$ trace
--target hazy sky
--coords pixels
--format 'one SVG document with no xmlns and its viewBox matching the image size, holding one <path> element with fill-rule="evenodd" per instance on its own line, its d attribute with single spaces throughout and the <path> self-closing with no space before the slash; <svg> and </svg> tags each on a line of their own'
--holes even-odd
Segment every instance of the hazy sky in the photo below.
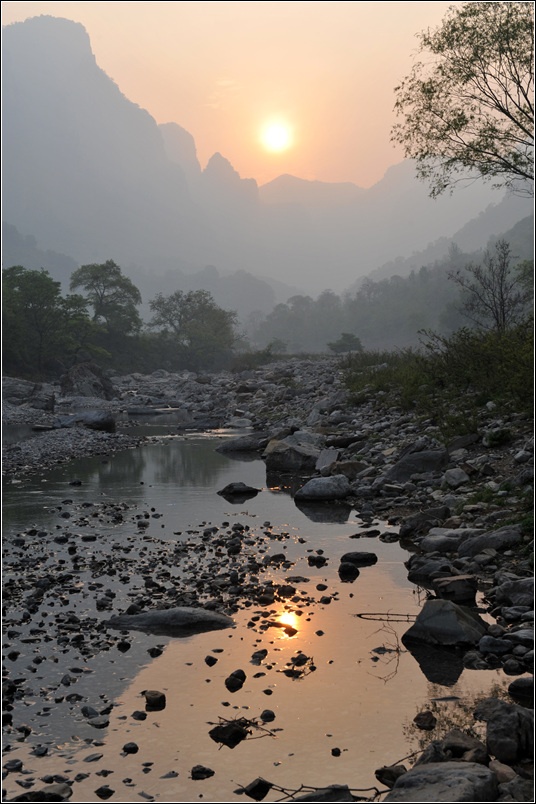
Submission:
<svg viewBox="0 0 536 804">
<path fill-rule="evenodd" d="M 438 26 L 451 2 L 322 2 L 2 2 L 2 25 L 42 14 L 65 17 L 82 23 L 88 32 L 98 65 L 113 78 L 127 98 L 149 111 L 158 123 L 175 121 L 194 135 L 202 167 L 216 150 L 228 158 L 244 178 L 252 177 L 263 183 L 282 173 L 326 181 L 352 181 L 366 188 L 381 178 L 387 167 L 404 157 L 390 142 L 395 86 L 409 71 L 417 46 L 416 32 Z M 268 150 L 261 137 L 268 123 L 280 124 L 268 144 L 283 150 Z"/>
</svg>

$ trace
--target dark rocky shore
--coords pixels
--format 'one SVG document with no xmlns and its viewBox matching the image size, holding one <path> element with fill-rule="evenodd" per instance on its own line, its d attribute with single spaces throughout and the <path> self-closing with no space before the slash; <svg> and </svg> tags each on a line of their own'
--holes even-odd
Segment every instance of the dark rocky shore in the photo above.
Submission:
<svg viewBox="0 0 536 804">
<path fill-rule="evenodd" d="M 236 428 L 238 438 L 223 441 L 221 449 L 262 454 L 269 476 L 292 478 L 297 506 L 354 506 L 365 522 L 379 516 L 400 528 L 397 537 L 412 554 L 407 563 L 408 578 L 427 592 L 428 598 L 407 640 L 424 663 L 436 649 L 455 654 L 459 668 L 501 669 L 512 678 L 509 700 L 490 698 L 479 703 L 473 716 L 487 725 L 484 742 L 456 730 L 435 740 L 430 713 L 423 713 L 423 730 L 430 730 L 430 743 L 410 769 L 399 765 L 377 769 L 385 801 L 533 801 L 533 535 L 526 522 L 533 490 L 533 419 L 521 414 L 499 415 L 493 403 L 482 404 L 474 432 L 443 437 L 438 422 L 403 411 L 390 396 L 362 394 L 358 403 L 348 393 L 338 358 L 290 360 L 237 374 L 171 374 L 164 371 L 104 379 L 89 366 L 79 367 L 62 387 L 4 379 L 3 421 L 7 436 L 11 425 L 37 427 L 35 436 L 6 445 L 2 463 L 5 484 L 79 457 L 107 454 L 139 445 L 141 438 L 127 433 L 130 423 L 173 409 L 181 430 Z M 143 566 L 137 570 L 145 579 L 145 594 L 136 596 L 127 614 L 146 623 L 151 602 L 160 612 L 180 610 L 180 622 L 199 606 L 210 612 L 230 615 L 247 605 L 267 606 L 296 592 L 263 581 L 264 562 L 252 566 L 240 552 L 248 539 L 247 529 L 208 529 L 200 536 L 181 585 L 171 590 L 154 571 L 156 553 L 161 567 L 178 556 L 166 556 L 164 546 L 149 540 Z M 17 535 L 18 544 L 5 560 L 4 609 L 7 638 L 3 717 L 8 755 L 3 774 L 20 774 L 19 760 L 9 761 L 10 742 L 26 738 L 10 713 L 24 696 L 24 683 L 9 670 L 21 632 L 29 640 L 44 630 L 39 613 L 51 598 L 61 599 L 84 564 L 82 545 L 68 532 L 58 530 L 54 540 L 68 548 L 73 566 L 40 573 L 46 558 L 37 530 Z M 66 614 L 55 620 L 65 644 L 73 643 L 83 657 L 129 640 L 114 631 L 113 622 L 80 623 Z M 33 782 L 13 800 L 66 800 L 72 793 L 71 780 L 50 777 L 48 788 Z M 150 515 L 98 502 L 90 514 L 102 523 L 131 519 L 141 539 Z M 322 801 L 364 800 L 343 786 L 296 796 L 295 800 Z M 369 561 L 370 553 L 354 551 L 342 557 L 338 575 L 344 580 Z M 65 502 L 65 511 L 82 535 L 89 540 L 88 511 Z M 112 611 L 113 596 L 99 585 L 95 589 L 97 611 Z M 128 558 L 114 557 L 114 572 L 127 576 L 130 570 Z M 485 595 L 487 622 L 476 611 L 475 594 Z M 259 783 L 246 793 L 258 801 L 268 793 Z M 256 489 L 232 488 L 221 493 L 253 495 Z M 106 711 L 94 711 L 89 719 L 106 718 Z M 229 562 L 229 572 L 222 578 L 221 563 Z"/>
</svg>

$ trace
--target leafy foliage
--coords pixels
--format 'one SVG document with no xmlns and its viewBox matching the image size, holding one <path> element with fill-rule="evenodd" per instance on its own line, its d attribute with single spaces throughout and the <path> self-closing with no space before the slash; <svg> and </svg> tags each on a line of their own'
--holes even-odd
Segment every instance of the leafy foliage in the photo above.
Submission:
<svg viewBox="0 0 536 804">
<path fill-rule="evenodd" d="M 355 335 L 351 333 L 343 332 L 339 338 L 335 341 L 327 344 L 329 349 L 333 352 L 337 354 L 356 351 L 362 351 L 363 347 L 359 338 Z"/>
<path fill-rule="evenodd" d="M 3 366 L 6 373 L 12 373 L 39 379 L 58 372 L 84 344 L 91 326 L 82 298 L 75 296 L 61 297 L 60 283 L 53 280 L 46 270 L 28 270 L 21 266 L 12 266 L 2 272 L 3 286 L 2 308 L 3 314 Z"/>
<path fill-rule="evenodd" d="M 81 288 L 85 290 L 87 303 L 93 308 L 93 321 L 97 323 L 103 323 L 110 334 L 115 333 L 127 335 L 140 331 L 141 325 L 141 319 L 136 308 L 142 301 L 140 292 L 128 277 L 123 275 L 120 267 L 111 259 L 102 264 L 91 264 L 82 266 L 72 273 L 70 284 L 71 290 Z"/>
<path fill-rule="evenodd" d="M 463 270 L 448 275 L 463 291 L 462 301 L 464 314 L 478 326 L 487 329 L 492 328 L 499 334 L 528 317 L 530 313 L 529 304 L 532 300 L 533 292 L 530 281 L 529 264 L 523 264 L 517 271 L 511 267 L 511 252 L 509 244 L 503 240 L 496 242 L 495 253 L 487 251 L 482 264 L 470 264 Z"/>
<path fill-rule="evenodd" d="M 393 127 L 391 139 L 403 146 L 406 156 L 416 160 L 418 176 L 429 183 L 433 197 L 453 186 L 459 176 L 468 177 L 478 176 L 495 181 L 495 185 L 532 193 L 533 184 L 534 109 L 533 102 L 534 60 L 534 5 L 530 2 L 469 2 L 460 7 L 451 6 L 438 30 L 419 33 L 420 51 L 426 58 L 415 63 L 411 72 L 395 89 L 397 97 L 395 111 L 404 120 Z"/>
<path fill-rule="evenodd" d="M 169 366 L 197 368 L 201 366 L 210 367 L 221 363 L 230 356 L 235 339 L 236 313 L 223 310 L 217 306 L 209 292 L 201 290 L 187 292 L 177 291 L 167 297 L 160 293 L 149 303 L 154 316 L 149 326 L 160 330 L 160 342 L 169 362 Z"/>
</svg>

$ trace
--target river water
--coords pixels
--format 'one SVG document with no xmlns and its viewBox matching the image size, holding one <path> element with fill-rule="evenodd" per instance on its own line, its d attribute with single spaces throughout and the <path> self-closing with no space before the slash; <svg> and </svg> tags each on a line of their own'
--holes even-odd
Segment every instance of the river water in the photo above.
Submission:
<svg viewBox="0 0 536 804">
<path fill-rule="evenodd" d="M 111 794 L 111 801 L 251 801 L 236 791 L 261 776 L 275 786 L 264 800 L 279 801 L 286 791 L 339 783 L 358 790 L 378 786 L 373 770 L 396 762 L 419 748 L 419 739 L 439 736 L 417 731 L 411 722 L 418 712 L 431 707 L 439 718 L 438 729 L 471 724 L 471 701 L 510 682 L 500 671 L 457 671 L 446 685 L 428 677 L 399 640 L 423 604 L 424 593 L 408 582 L 404 562 L 409 556 L 392 537 L 397 529 L 381 521 L 362 518 L 356 509 L 299 510 L 287 490 L 269 485 L 262 460 L 237 461 L 214 450 L 229 433 L 167 437 L 111 457 L 86 459 L 4 488 L 4 567 L 8 581 L 25 561 L 39 578 L 63 566 L 70 570 L 72 558 L 57 533 L 84 532 L 71 589 L 55 597 L 45 596 L 38 614 L 25 621 L 8 609 L 5 652 L 10 673 L 26 692 L 13 708 L 13 727 L 5 737 L 10 759 L 22 759 L 23 771 L 9 773 L 3 782 L 8 798 L 21 794 L 24 785 L 38 791 L 48 775 L 74 780 L 72 801 L 98 801 Z M 255 603 L 234 613 L 235 628 L 178 639 L 129 632 L 126 652 L 105 645 L 81 655 L 72 644 L 57 639 L 54 624 L 66 614 L 101 621 L 130 605 L 129 590 L 143 584 L 149 558 L 155 573 L 167 566 L 167 584 L 180 577 L 181 565 L 171 560 L 177 547 L 194 552 L 206 527 L 231 527 L 236 522 L 249 529 L 250 553 L 284 552 L 287 564 L 271 566 L 268 575 L 277 583 L 293 583 L 297 591 L 292 599 L 264 607 Z M 252 734 L 233 749 L 214 742 L 208 734 L 215 724 L 237 718 L 249 720 Z M 363 568 L 354 583 L 341 583 L 337 571 L 341 555 L 352 550 L 375 552 L 379 562 Z M 262 489 L 257 496 L 242 503 L 231 503 L 215 493 L 234 480 Z M 166 707 L 138 721 L 132 714 L 145 708 L 142 691 L 150 689 L 166 692 Z M 109 726 L 96 730 L 80 712 L 83 704 L 108 712 Z M 122 520 L 91 519 L 91 512 L 101 506 L 124 506 Z M 223 681 L 238 668 L 247 676 L 242 690 L 230 694 Z M 284 672 L 300 651 L 308 657 L 307 669 L 295 679 Z M 103 588 L 113 596 L 112 610 L 98 611 L 94 601 Z M 194 765 L 209 767 L 215 774 L 201 781 L 190 777 Z M 117 556 L 117 574 L 98 571 L 111 556 Z M 329 559 L 324 567 L 309 566 L 308 557 L 321 555 Z M 259 664 L 252 663 L 252 655 L 263 648 L 268 654 Z M 264 724 L 258 717 L 268 708 L 276 718 Z M 133 526 L 137 515 L 149 523 L 143 532 Z M 123 745 L 135 741 L 139 752 L 126 755 Z M 266 625 L 279 621 L 291 626 L 291 630 Z M 30 734 L 15 731 L 23 724 L 31 729 Z"/>
</svg>

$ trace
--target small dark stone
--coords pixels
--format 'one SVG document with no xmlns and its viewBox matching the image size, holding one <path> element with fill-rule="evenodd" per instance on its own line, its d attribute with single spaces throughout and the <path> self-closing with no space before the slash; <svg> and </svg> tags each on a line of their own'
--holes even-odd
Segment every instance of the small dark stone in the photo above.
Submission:
<svg viewBox="0 0 536 804">
<path fill-rule="evenodd" d="M 108 799 L 116 792 L 107 785 L 103 785 L 94 791 L 97 796 L 104 800 Z"/>
<path fill-rule="evenodd" d="M 437 719 L 430 710 L 425 710 L 425 711 L 418 713 L 413 720 L 413 721 L 417 727 L 422 730 L 430 731 L 434 729 L 437 723 Z"/>
<path fill-rule="evenodd" d="M 350 562 L 342 562 L 339 567 L 338 572 L 340 580 L 344 583 L 348 582 L 352 582 L 358 577 L 360 573 L 358 567 L 354 564 Z"/>
<path fill-rule="evenodd" d="M 241 689 L 246 679 L 246 674 L 240 669 L 233 672 L 225 681 L 225 685 L 229 692 L 233 693 Z"/>
<path fill-rule="evenodd" d="M 217 663 L 218 659 L 210 654 L 205 657 L 205 663 L 210 667 L 214 666 Z"/>
<path fill-rule="evenodd" d="M 139 710 L 137 710 L 133 712 L 132 717 L 135 720 L 140 721 L 144 721 L 147 717 L 147 713 Z"/>
<path fill-rule="evenodd" d="M 191 776 L 192 780 L 202 780 L 210 777 L 214 775 L 215 771 L 207 767 L 201 765 L 197 765 L 192 768 L 191 772 Z"/>
<path fill-rule="evenodd" d="M 216 726 L 208 732 L 211 739 L 232 749 L 247 738 L 248 732 L 247 728 L 239 722 L 231 722 Z"/>
<path fill-rule="evenodd" d="M 274 718 L 276 717 L 275 713 L 271 710 L 265 709 L 260 715 L 260 719 L 264 722 L 271 722 L 276 719 Z"/>
<path fill-rule="evenodd" d="M 127 742 L 123 747 L 123 751 L 128 754 L 133 754 L 138 753 L 139 749 L 138 745 L 134 742 Z"/>
<path fill-rule="evenodd" d="M 146 711 L 159 711 L 163 710 L 166 706 L 166 697 L 164 693 L 159 691 L 153 690 L 147 690 L 142 693 L 144 695 L 146 702 Z"/>
<path fill-rule="evenodd" d="M 264 779 L 259 777 L 245 787 L 239 792 L 244 792 L 249 797 L 256 801 L 260 801 L 263 800 L 273 786 L 271 783 Z"/>
</svg>

